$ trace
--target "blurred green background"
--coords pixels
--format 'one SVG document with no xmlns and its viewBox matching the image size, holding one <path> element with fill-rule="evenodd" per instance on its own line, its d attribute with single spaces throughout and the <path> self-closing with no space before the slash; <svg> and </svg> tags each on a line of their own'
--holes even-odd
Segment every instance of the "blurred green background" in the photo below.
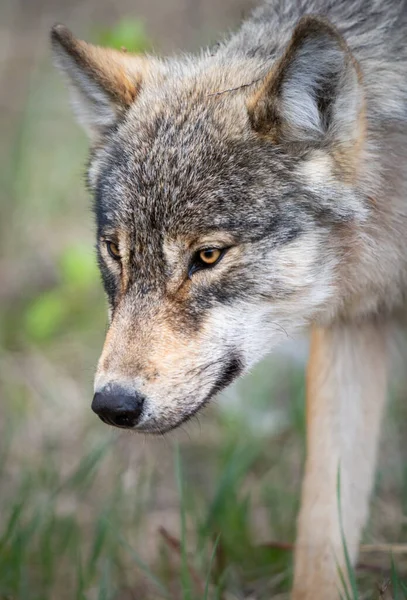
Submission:
<svg viewBox="0 0 407 600">
<path fill-rule="evenodd" d="M 76 34 L 96 43 L 139 51 L 171 52 L 180 47 L 192 50 L 215 39 L 220 30 L 233 27 L 250 7 L 246 0 L 87 0 L 66 3 L 61 0 L 2 0 L 0 4 L 0 427 L 0 600 L 97 599 L 243 599 L 288 598 L 296 517 L 304 455 L 304 367 L 307 343 L 296 339 L 229 390 L 191 424 L 174 434 L 152 439 L 110 430 L 91 413 L 92 377 L 106 328 L 106 307 L 93 252 L 93 221 L 83 179 L 87 150 L 86 137 L 74 123 L 63 82 L 51 67 L 47 34 L 54 21 L 65 22 Z M 403 369 L 395 369 L 370 520 L 364 541 L 400 543 L 407 539 L 407 378 Z M 382 552 L 362 556 L 357 572 L 360 598 L 404 598 L 403 579 L 407 571 L 407 554 L 394 556 L 398 577 L 396 582 L 389 555 Z"/>
</svg>

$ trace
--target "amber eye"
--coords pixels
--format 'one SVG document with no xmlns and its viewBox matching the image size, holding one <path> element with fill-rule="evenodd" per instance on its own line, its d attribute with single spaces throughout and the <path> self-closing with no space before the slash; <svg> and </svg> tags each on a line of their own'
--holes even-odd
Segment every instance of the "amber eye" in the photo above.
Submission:
<svg viewBox="0 0 407 600">
<path fill-rule="evenodd" d="M 109 255 L 115 260 L 120 260 L 121 256 L 120 257 L 120 252 L 118 246 L 114 243 L 110 241 L 106 241 L 106 245 Z"/>
<path fill-rule="evenodd" d="M 226 251 L 226 249 L 210 248 L 206 248 L 198 252 L 195 256 L 190 267 L 188 275 L 190 276 L 197 271 L 215 266 L 221 259 Z"/>
<path fill-rule="evenodd" d="M 202 250 L 199 253 L 199 257 L 202 262 L 208 265 L 212 265 L 216 263 L 219 259 L 222 253 L 223 252 L 219 249 L 215 248 L 210 248 Z"/>
</svg>

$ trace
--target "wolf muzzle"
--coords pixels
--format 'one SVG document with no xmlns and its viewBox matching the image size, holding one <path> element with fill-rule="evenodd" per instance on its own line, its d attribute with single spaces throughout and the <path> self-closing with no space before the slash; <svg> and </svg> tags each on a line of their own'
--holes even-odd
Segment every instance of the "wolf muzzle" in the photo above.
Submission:
<svg viewBox="0 0 407 600">
<path fill-rule="evenodd" d="M 144 398 L 141 394 L 135 392 L 131 394 L 119 386 L 114 386 L 108 385 L 100 392 L 95 393 L 92 403 L 92 409 L 104 423 L 121 428 L 132 428 L 136 426 L 140 419 L 143 410 Z"/>
</svg>

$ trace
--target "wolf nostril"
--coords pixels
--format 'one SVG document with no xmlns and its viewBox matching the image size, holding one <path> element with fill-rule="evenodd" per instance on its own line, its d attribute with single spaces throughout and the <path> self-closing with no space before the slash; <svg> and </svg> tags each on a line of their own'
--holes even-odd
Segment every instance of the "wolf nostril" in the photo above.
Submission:
<svg viewBox="0 0 407 600">
<path fill-rule="evenodd" d="M 111 387 L 110 385 L 108 390 L 95 393 L 92 403 L 92 409 L 104 423 L 116 426 L 122 428 L 133 428 L 138 422 L 142 413 L 144 401 L 144 397 L 136 392 L 130 395 L 124 390 L 118 387 Z"/>
<path fill-rule="evenodd" d="M 122 413 L 124 414 L 120 414 L 116 415 L 113 419 L 115 425 L 119 427 L 129 428 L 133 427 L 136 423 L 135 422 L 135 418 L 134 413 Z"/>
</svg>

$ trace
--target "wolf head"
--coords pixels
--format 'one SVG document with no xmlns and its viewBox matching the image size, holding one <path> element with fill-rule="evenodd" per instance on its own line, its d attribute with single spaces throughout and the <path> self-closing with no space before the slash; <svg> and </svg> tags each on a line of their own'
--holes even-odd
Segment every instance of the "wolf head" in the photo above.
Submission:
<svg viewBox="0 0 407 600">
<path fill-rule="evenodd" d="M 93 409 L 109 424 L 157 433 L 169 430 L 189 418 L 215 394 L 261 358 L 280 339 L 297 328 L 333 314 L 340 302 L 339 285 L 342 257 L 348 247 L 353 224 L 363 217 L 363 206 L 355 183 L 363 148 L 363 90 L 357 65 L 343 39 L 329 23 L 309 16 L 298 23 L 282 55 L 264 61 L 221 45 L 217 53 L 164 61 L 96 47 L 75 39 L 63 25 L 53 28 L 52 41 L 56 62 L 68 77 L 78 118 L 90 135 L 92 148 L 87 181 L 95 199 L 98 259 L 110 307 L 110 325 L 96 375 Z"/>
</svg>

